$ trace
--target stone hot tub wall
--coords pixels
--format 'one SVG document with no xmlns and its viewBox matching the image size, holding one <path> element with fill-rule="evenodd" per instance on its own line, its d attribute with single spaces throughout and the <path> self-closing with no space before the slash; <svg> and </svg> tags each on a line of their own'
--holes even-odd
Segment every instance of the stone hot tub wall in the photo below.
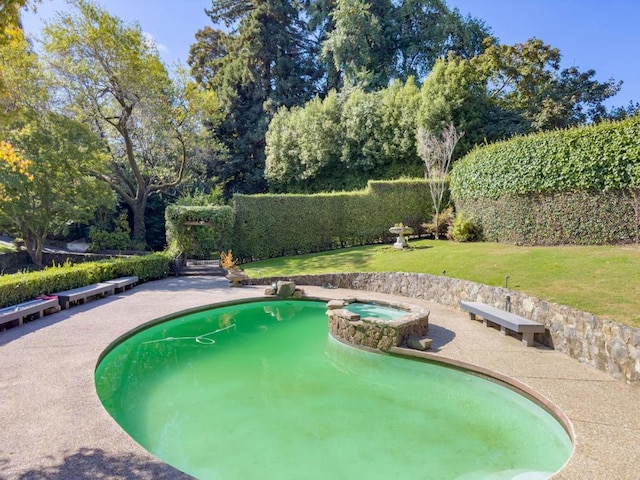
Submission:
<svg viewBox="0 0 640 480">
<path fill-rule="evenodd" d="M 330 333 L 335 337 L 348 343 L 359 346 L 387 351 L 392 347 L 407 346 L 408 338 L 424 338 L 427 334 L 428 328 L 429 314 L 427 310 L 406 304 L 381 303 L 379 304 L 405 310 L 406 314 L 394 320 L 384 320 L 371 317 L 363 317 L 346 309 L 337 308 L 337 304 L 344 302 L 338 301 L 333 301 L 328 304 L 327 313 Z M 369 303 L 355 299 L 350 299 L 343 303 Z"/>
<path fill-rule="evenodd" d="M 542 300 L 524 293 L 452 278 L 423 274 L 389 272 L 391 273 L 356 273 L 307 275 L 288 277 L 253 279 L 253 284 L 268 284 L 277 279 L 290 279 L 301 285 L 330 285 L 334 287 L 383 293 L 427 300 L 457 308 L 460 301 L 478 301 L 504 309 L 507 294 L 511 299 L 511 312 L 544 324 L 548 330 L 545 335 L 536 335 L 536 340 L 577 360 L 633 384 L 640 384 L 640 330 L 616 323 L 576 309 Z"/>
</svg>

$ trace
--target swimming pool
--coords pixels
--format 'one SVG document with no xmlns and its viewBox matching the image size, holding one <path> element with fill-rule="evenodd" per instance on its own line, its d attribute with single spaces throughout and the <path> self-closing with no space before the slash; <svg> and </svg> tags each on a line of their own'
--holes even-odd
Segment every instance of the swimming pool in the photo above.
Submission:
<svg viewBox="0 0 640 480">
<path fill-rule="evenodd" d="M 340 344 L 328 335 L 324 302 L 279 300 L 244 303 L 195 312 L 141 329 L 112 347 L 99 362 L 95 374 L 97 392 L 107 411 L 137 442 L 164 461 L 200 479 L 278 478 L 467 479 L 546 478 L 563 465 L 573 451 L 570 438 L 557 420 L 538 404 L 502 385 L 459 370 L 425 362 L 365 352 Z"/>
</svg>

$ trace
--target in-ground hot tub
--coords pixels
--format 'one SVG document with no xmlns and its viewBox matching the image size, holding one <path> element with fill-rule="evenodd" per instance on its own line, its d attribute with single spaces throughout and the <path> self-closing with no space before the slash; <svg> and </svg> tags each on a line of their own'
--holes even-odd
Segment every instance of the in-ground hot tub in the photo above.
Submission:
<svg viewBox="0 0 640 480">
<path fill-rule="evenodd" d="M 429 311 L 415 305 L 395 302 L 388 302 L 364 300 L 353 298 L 342 300 L 332 300 L 327 303 L 327 314 L 329 318 L 329 331 L 337 339 L 356 346 L 387 351 L 392 347 L 408 346 L 422 350 L 429 348 L 432 342 L 427 338 L 429 319 Z"/>
<path fill-rule="evenodd" d="M 570 436 L 557 418 L 535 401 L 502 384 L 459 369 L 355 349 L 334 340 L 328 334 L 325 302 L 281 300 L 250 302 L 188 312 L 165 318 L 136 330 L 113 344 L 103 355 L 94 373 L 98 394 L 107 411 L 133 439 L 162 460 L 199 479 L 361 478 L 376 479 L 468 479 L 547 478 L 561 467 L 573 451 Z"/>
</svg>

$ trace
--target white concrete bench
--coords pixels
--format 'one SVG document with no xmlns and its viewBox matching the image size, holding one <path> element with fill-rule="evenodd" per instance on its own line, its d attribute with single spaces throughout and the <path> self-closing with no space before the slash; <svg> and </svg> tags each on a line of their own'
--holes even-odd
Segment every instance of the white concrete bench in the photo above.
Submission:
<svg viewBox="0 0 640 480">
<path fill-rule="evenodd" d="M 136 276 L 129 276 L 125 277 L 121 277 L 103 282 L 114 285 L 115 289 L 115 293 L 119 293 L 123 292 L 128 289 L 132 288 L 140 279 Z"/>
<path fill-rule="evenodd" d="M 96 296 L 106 296 L 115 292 L 115 284 L 106 283 L 99 283 L 73 289 L 53 294 L 58 297 L 58 300 L 62 309 L 67 309 L 72 302 L 76 302 L 84 304 L 88 298 Z"/>
<path fill-rule="evenodd" d="M 0 325 L 18 320 L 19 325 L 22 325 L 24 318 L 30 315 L 35 315 L 35 318 L 41 318 L 44 311 L 50 308 L 54 308 L 58 306 L 58 298 L 49 298 L 47 299 L 38 299 L 25 302 L 12 306 L 0 309 Z"/>
<path fill-rule="evenodd" d="M 502 334 L 508 334 L 507 330 L 522 334 L 522 341 L 525 346 L 531 346 L 534 342 L 534 333 L 545 333 L 545 326 L 542 324 L 480 302 L 467 302 L 461 301 L 460 308 L 468 312 L 472 321 L 478 317 L 482 318 L 485 325 L 488 326 L 489 322 L 500 325 L 500 330 Z"/>
</svg>

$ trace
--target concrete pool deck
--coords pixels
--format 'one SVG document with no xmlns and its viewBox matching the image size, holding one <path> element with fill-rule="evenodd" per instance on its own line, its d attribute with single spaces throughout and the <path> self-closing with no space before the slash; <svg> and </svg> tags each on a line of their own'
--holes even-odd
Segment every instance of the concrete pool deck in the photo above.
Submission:
<svg viewBox="0 0 640 480">
<path fill-rule="evenodd" d="M 134 327 L 159 317 L 192 307 L 263 295 L 264 286 L 229 288 L 225 279 L 217 277 L 177 277 L 140 285 L 131 290 L 69 309 L 0 333 L 0 479 L 169 479 L 190 478 L 158 460 L 133 441 L 104 410 L 95 392 L 93 374 L 98 357 L 111 342 Z M 440 356 L 481 366 L 524 382 L 556 405 L 568 416 L 575 430 L 575 454 L 554 479 L 631 479 L 640 477 L 640 416 L 637 412 L 640 402 L 640 387 L 628 385 L 550 349 L 538 346 L 527 348 L 515 338 L 502 336 L 497 331 L 470 320 L 464 312 L 425 301 L 359 291 L 303 286 L 310 297 L 392 299 L 428 307 L 431 311 L 429 336 L 433 339 L 432 352 Z"/>
</svg>

